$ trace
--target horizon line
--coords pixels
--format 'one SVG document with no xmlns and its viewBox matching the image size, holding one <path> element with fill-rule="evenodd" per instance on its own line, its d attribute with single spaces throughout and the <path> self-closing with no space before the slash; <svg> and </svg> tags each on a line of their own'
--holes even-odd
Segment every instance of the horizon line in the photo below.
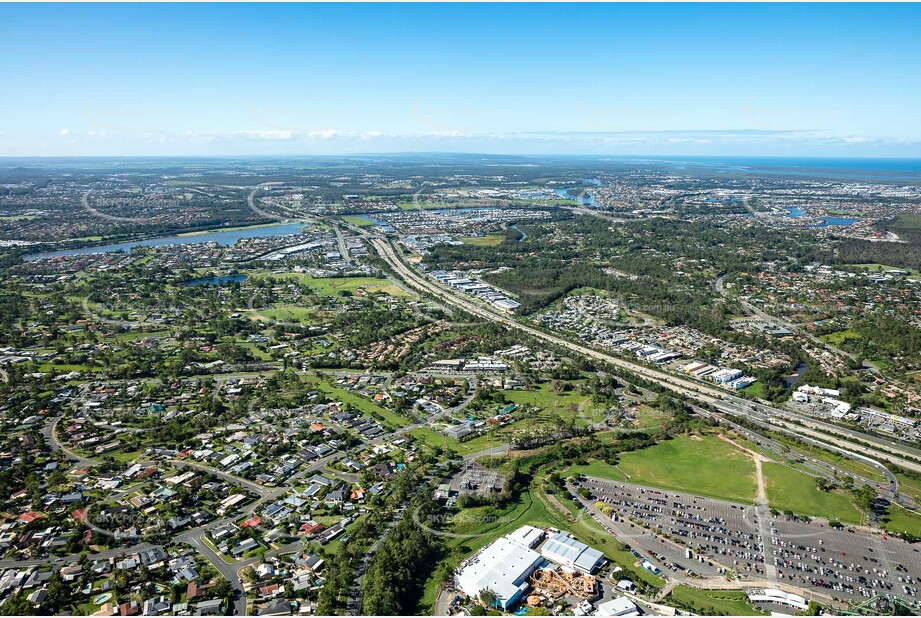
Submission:
<svg viewBox="0 0 921 618">
<path fill-rule="evenodd" d="M 334 154 L 293 154 L 289 153 L 267 154 L 167 154 L 58 155 L 0 155 L 0 160 L 21 159 L 127 159 L 146 158 L 155 159 L 258 158 L 333 158 L 407 156 L 475 156 L 508 158 L 512 157 L 529 158 L 574 157 L 591 158 L 670 159 L 802 159 L 830 160 L 859 160 L 864 159 L 921 160 L 921 153 L 914 155 L 876 155 L 872 154 L 844 156 L 839 155 L 753 154 L 699 154 L 597 154 L 587 153 L 489 153 L 471 151 L 434 151 L 423 151 L 359 152 Z"/>
</svg>

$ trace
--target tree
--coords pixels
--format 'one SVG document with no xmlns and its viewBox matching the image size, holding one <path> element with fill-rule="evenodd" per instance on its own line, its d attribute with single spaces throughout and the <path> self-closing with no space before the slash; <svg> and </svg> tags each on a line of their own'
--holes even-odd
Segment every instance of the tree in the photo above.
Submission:
<svg viewBox="0 0 921 618">
<path fill-rule="evenodd" d="M 56 470 L 50 474 L 47 480 L 48 486 L 54 490 L 58 490 L 67 484 L 68 480 L 65 474 L 59 470 Z"/>
<path fill-rule="evenodd" d="M 56 613 L 66 606 L 70 599 L 71 592 L 69 587 L 63 581 L 58 573 L 54 573 L 48 583 L 48 595 L 46 605 L 51 610 Z"/>
<path fill-rule="evenodd" d="M 858 489 L 853 491 L 855 502 L 858 508 L 865 512 L 870 511 L 874 505 L 877 495 L 875 490 L 869 484 L 865 484 Z"/>
<path fill-rule="evenodd" d="M 480 601 L 486 608 L 491 608 L 495 606 L 498 598 L 495 592 L 488 588 L 484 588 L 484 589 L 480 591 L 478 597 Z"/>
<path fill-rule="evenodd" d="M 229 582 L 226 578 L 219 578 L 216 582 L 212 590 L 217 597 L 224 599 L 229 605 L 232 601 L 233 590 Z"/>
<path fill-rule="evenodd" d="M 807 609 L 801 615 L 808 616 L 817 616 L 821 614 L 822 606 L 813 600 L 810 600 L 808 604 Z"/>
<path fill-rule="evenodd" d="M 35 503 L 39 502 L 44 495 L 42 491 L 40 482 L 34 474 L 29 474 L 25 479 L 25 488 L 28 494 L 30 501 Z"/>
</svg>

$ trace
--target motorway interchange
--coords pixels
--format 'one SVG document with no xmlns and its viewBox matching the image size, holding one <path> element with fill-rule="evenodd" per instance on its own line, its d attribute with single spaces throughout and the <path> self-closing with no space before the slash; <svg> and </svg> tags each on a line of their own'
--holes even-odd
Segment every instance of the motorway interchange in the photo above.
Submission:
<svg viewBox="0 0 921 618">
<path fill-rule="evenodd" d="M 882 592 L 913 598 L 916 574 L 921 573 L 917 551 L 904 555 L 902 541 L 887 541 L 882 549 L 878 537 L 854 533 L 823 529 L 818 540 L 797 542 L 798 537 L 816 537 L 816 525 L 765 518 L 763 506 L 742 506 L 674 494 L 669 498 L 688 510 L 684 523 L 663 520 L 664 514 L 649 510 L 645 519 L 638 505 L 647 494 L 632 495 L 621 500 L 625 517 L 668 529 L 669 533 L 699 548 L 708 561 L 688 565 L 681 545 L 667 542 L 648 533 L 640 533 L 635 546 L 646 548 L 652 557 L 667 556 L 669 564 L 678 564 L 706 577 L 722 577 L 729 571 L 744 575 L 760 585 L 785 585 L 831 597 L 860 599 Z M 745 419 L 759 427 L 806 441 L 828 450 L 850 452 L 850 456 L 877 469 L 888 481 L 879 487 L 882 495 L 891 500 L 898 498 L 898 481 L 880 462 L 887 459 L 912 470 L 921 470 L 921 451 L 904 445 L 882 444 L 879 439 L 731 395 L 721 389 L 603 353 L 533 327 L 439 286 L 408 266 L 392 243 L 372 236 L 372 244 L 402 282 L 441 303 L 519 331 L 548 343 L 615 367 L 680 394 L 700 404 L 694 410 L 733 427 L 774 459 L 795 451 L 750 428 L 738 425 L 733 419 Z M 204 542 L 205 526 L 186 531 L 176 539 L 191 545 L 213 564 L 236 590 L 235 612 L 245 613 L 246 594 L 238 571 L 256 559 L 228 565 Z M 286 491 L 285 487 L 270 489 L 209 469 L 220 477 L 255 492 L 260 497 L 242 513 L 248 516 Z M 96 462 L 62 448 L 55 435 L 56 420 L 52 420 L 42 431 L 52 446 L 65 452 L 74 461 L 88 466 Z M 851 473 L 812 459 L 804 463 L 818 475 L 835 476 Z M 447 410 L 377 439 L 389 439 L 427 424 L 445 414 Z M 340 455 L 318 461 L 298 473 L 291 481 L 322 469 Z M 350 611 L 356 611 L 360 597 L 360 586 L 350 594 Z M 270 555 L 297 550 L 299 543 L 273 550 Z M 600 480 L 592 492 L 608 491 Z M 208 529 L 240 516 L 209 523 Z M 186 462 L 170 461 L 175 467 L 194 465 Z M 499 446 L 490 451 L 503 452 L 508 446 Z M 706 518 L 706 523 L 695 520 L 694 515 Z M 130 552 L 138 547 L 121 549 L 120 553 Z M 828 552 L 841 554 L 832 560 Z"/>
<path fill-rule="evenodd" d="M 921 575 L 921 555 L 916 548 L 898 540 L 860 533 L 834 530 L 822 524 L 767 519 L 766 505 L 744 508 L 709 500 L 705 516 L 734 524 L 720 524 L 713 538 L 749 539 L 740 547 L 731 544 L 721 549 L 719 540 L 709 541 L 712 564 L 697 569 L 712 572 L 716 563 L 731 562 L 724 567 L 734 572 L 745 571 L 762 579 L 761 584 L 790 586 L 799 591 L 813 591 L 819 598 L 851 600 L 864 599 L 880 594 L 894 594 L 907 600 L 916 598 L 916 579 Z M 386 239 L 375 237 L 370 242 L 396 275 L 410 286 L 438 300 L 480 318 L 488 319 L 553 344 L 622 369 L 703 404 L 697 411 L 736 428 L 775 455 L 790 450 L 763 436 L 734 422 L 732 418 L 747 419 L 760 427 L 770 429 L 832 452 L 842 454 L 875 468 L 886 478 L 886 483 L 876 485 L 885 499 L 906 501 L 898 492 L 898 481 L 882 462 L 891 462 L 913 471 L 921 471 L 921 450 L 893 443 L 756 402 L 749 401 L 712 387 L 612 356 L 529 326 L 435 283 L 408 266 L 395 246 Z M 867 480 L 825 462 L 803 456 L 803 460 L 817 475 L 850 476 L 859 481 Z M 691 534 L 695 524 L 675 530 L 675 534 Z M 738 517 L 725 517 L 732 511 L 738 511 Z"/>
<path fill-rule="evenodd" d="M 371 237 L 372 244 L 398 277 L 417 290 L 478 317 L 490 320 L 518 330 L 544 341 L 622 369 L 703 404 L 711 405 L 718 411 L 743 417 L 754 417 L 761 420 L 770 419 L 794 434 L 821 443 L 823 447 L 833 450 L 837 447 L 862 454 L 864 461 L 871 460 L 878 466 L 883 467 L 880 460 L 889 461 L 912 471 L 921 472 L 921 450 L 905 445 L 896 444 L 871 436 L 835 426 L 787 411 L 737 397 L 717 388 L 619 358 L 581 345 L 522 323 L 483 304 L 472 301 L 453 290 L 437 284 L 416 272 L 406 264 L 393 243 L 379 237 Z"/>
</svg>

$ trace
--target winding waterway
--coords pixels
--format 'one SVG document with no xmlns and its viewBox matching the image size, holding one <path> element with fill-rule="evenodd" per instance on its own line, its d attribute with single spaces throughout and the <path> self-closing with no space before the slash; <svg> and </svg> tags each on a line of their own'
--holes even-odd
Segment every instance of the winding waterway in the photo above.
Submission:
<svg viewBox="0 0 921 618">
<path fill-rule="evenodd" d="M 300 233 L 302 229 L 302 225 L 295 223 L 280 223 L 269 225 L 246 228 L 161 237 L 157 238 L 114 244 L 43 252 L 26 255 L 22 258 L 27 261 L 56 257 L 116 252 L 122 251 L 129 252 L 136 247 L 155 247 L 171 245 L 206 243 L 213 242 L 223 246 L 233 246 L 239 239 L 252 238 L 259 238 Z"/>
</svg>

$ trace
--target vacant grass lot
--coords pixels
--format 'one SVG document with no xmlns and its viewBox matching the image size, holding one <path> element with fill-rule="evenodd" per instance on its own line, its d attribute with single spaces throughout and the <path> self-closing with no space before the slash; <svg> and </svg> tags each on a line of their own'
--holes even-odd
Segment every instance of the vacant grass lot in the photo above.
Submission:
<svg viewBox="0 0 921 618">
<path fill-rule="evenodd" d="M 622 454 L 618 466 L 628 477 L 629 482 L 751 504 L 757 492 L 754 463 L 750 457 L 717 437 L 709 435 L 696 440 L 683 435 L 670 440 L 662 441 L 654 447 Z"/>
<path fill-rule="evenodd" d="M 411 436 L 433 446 L 440 446 L 451 451 L 456 455 L 465 456 L 508 444 L 513 435 L 512 430 L 508 427 L 493 431 L 468 440 L 458 441 L 443 434 L 440 430 L 444 426 L 439 426 L 435 429 L 424 427 L 416 428 L 409 432 Z"/>
<path fill-rule="evenodd" d="M 504 391 L 505 402 L 517 404 L 520 408 L 512 415 L 519 418 L 507 426 L 492 429 L 485 434 L 460 442 L 446 437 L 436 430 L 425 428 L 420 428 L 413 431 L 413 435 L 429 443 L 446 446 L 461 455 L 466 455 L 509 443 L 517 436 L 527 433 L 533 433 L 536 427 L 556 427 L 560 421 L 567 422 L 572 421 L 576 427 L 583 427 L 603 420 L 606 414 L 604 409 L 595 407 L 588 396 L 581 394 L 576 390 L 557 395 L 550 390 L 549 384 L 544 384 L 534 390 Z M 499 409 L 500 404 L 495 404 L 485 411 L 490 416 Z M 535 406 L 538 410 L 525 411 L 521 406 Z M 477 413 L 477 417 L 486 417 L 486 413 Z"/>
<path fill-rule="evenodd" d="M 765 388 L 763 382 L 758 381 L 742 389 L 740 391 L 757 398 L 765 398 Z"/>
<path fill-rule="evenodd" d="M 408 432 L 414 437 L 432 445 L 442 446 L 451 450 L 460 455 L 464 456 L 508 443 L 510 436 L 511 429 L 506 428 L 465 441 L 458 441 L 448 437 L 438 431 L 425 427 L 420 427 Z"/>
<path fill-rule="evenodd" d="M 450 206 L 440 202 L 425 201 L 420 199 L 416 201 L 410 201 L 398 202 L 397 206 L 401 210 L 429 210 L 445 208 Z"/>
<path fill-rule="evenodd" d="M 261 309 L 254 313 L 254 318 L 270 321 L 299 322 L 309 323 L 312 312 L 310 308 L 291 306 L 276 306 L 269 308 Z"/>
<path fill-rule="evenodd" d="M 485 235 L 487 236 L 475 237 L 467 237 L 459 239 L 465 244 L 481 247 L 493 247 L 499 245 L 505 240 L 505 236 L 501 235 Z"/>
<path fill-rule="evenodd" d="M 692 610 L 696 615 L 752 615 L 756 616 L 769 614 L 756 609 L 748 601 L 744 591 L 722 590 L 702 590 L 683 585 L 674 587 L 668 598 L 676 604 Z"/>
<path fill-rule="evenodd" d="M 386 278 L 364 277 L 347 277 L 315 278 L 308 274 L 292 272 L 276 274 L 265 271 L 256 271 L 249 274 L 256 276 L 266 276 L 281 280 L 295 280 L 299 283 L 309 286 L 320 296 L 337 296 L 343 291 L 354 293 L 362 289 L 369 293 L 383 293 L 393 296 L 408 296 L 407 292 Z"/>
<path fill-rule="evenodd" d="M 894 473 L 899 483 L 899 492 L 912 497 L 917 502 L 921 502 L 921 480 L 901 473 Z"/>
<path fill-rule="evenodd" d="M 564 474 L 565 477 L 572 476 L 584 475 L 604 479 L 619 481 L 627 481 L 626 477 L 616 468 L 607 462 L 592 459 L 587 464 L 581 465 L 577 464 L 569 467 Z"/>
<path fill-rule="evenodd" d="M 545 383 L 535 390 L 522 390 L 508 391 L 503 394 L 508 402 L 523 405 L 532 405 L 542 410 L 535 419 L 523 419 L 529 423 L 553 422 L 559 419 L 566 421 L 573 420 L 576 426 L 580 427 L 604 420 L 605 413 L 603 409 L 595 409 L 589 396 L 580 394 L 577 389 L 559 394 L 554 393 L 551 389 L 549 383 Z"/>
<path fill-rule="evenodd" d="M 887 270 L 900 270 L 907 273 L 908 278 L 915 279 L 921 278 L 921 271 L 905 267 L 897 267 L 881 264 L 872 263 L 870 264 L 854 264 L 850 266 L 863 270 L 874 272 L 883 272 Z"/>
<path fill-rule="evenodd" d="M 861 513 L 854 505 L 852 498 L 843 492 L 820 492 L 816 487 L 814 478 L 806 474 L 791 469 L 779 464 L 767 462 L 762 465 L 766 481 L 768 500 L 771 506 L 782 511 L 789 510 L 799 514 L 838 520 L 849 523 L 860 523 Z"/>
<path fill-rule="evenodd" d="M 921 515 L 916 514 L 900 507 L 892 506 L 889 510 L 888 514 L 882 519 L 882 527 L 887 530 L 894 533 L 907 533 L 917 537 L 921 537 Z"/>
<path fill-rule="evenodd" d="M 839 331 L 822 336 L 821 339 L 835 346 L 840 346 L 849 340 L 858 340 L 863 338 L 859 333 L 849 329 L 845 330 Z"/>
<path fill-rule="evenodd" d="M 377 224 L 366 217 L 359 215 L 346 215 L 341 218 L 348 223 L 360 227 L 371 227 Z"/>
<path fill-rule="evenodd" d="M 312 378 L 308 380 L 320 391 L 324 392 L 329 398 L 343 402 L 391 427 L 400 427 L 410 424 L 410 420 L 375 404 L 367 399 L 331 384 L 321 379 Z"/>
<path fill-rule="evenodd" d="M 635 425 L 636 429 L 653 429 L 661 427 L 665 424 L 670 415 L 643 403 L 641 403 L 633 409 L 636 418 Z"/>
</svg>

